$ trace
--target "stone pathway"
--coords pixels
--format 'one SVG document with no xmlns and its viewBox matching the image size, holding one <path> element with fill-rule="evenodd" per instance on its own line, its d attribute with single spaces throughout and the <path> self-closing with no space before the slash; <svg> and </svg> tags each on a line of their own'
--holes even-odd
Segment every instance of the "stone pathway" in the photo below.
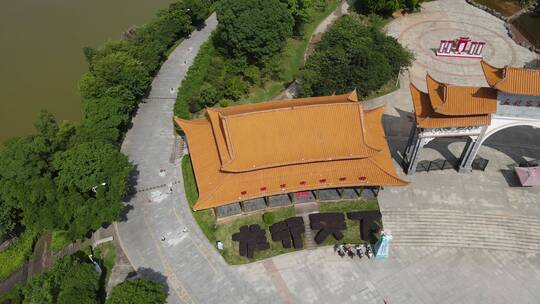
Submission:
<svg viewBox="0 0 540 304">
<path fill-rule="evenodd" d="M 318 247 L 314 240 L 315 236 L 310 226 L 309 215 L 310 214 L 319 212 L 319 204 L 316 202 L 311 202 L 309 203 L 302 203 L 294 205 L 296 213 L 296 216 L 301 216 L 303 219 L 305 228 L 305 232 L 303 236 L 305 249 L 312 249 Z"/>
</svg>

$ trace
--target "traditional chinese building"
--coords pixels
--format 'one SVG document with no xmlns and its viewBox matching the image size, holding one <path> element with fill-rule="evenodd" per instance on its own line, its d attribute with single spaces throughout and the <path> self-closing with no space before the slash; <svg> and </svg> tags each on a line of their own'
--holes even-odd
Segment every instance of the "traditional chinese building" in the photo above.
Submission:
<svg viewBox="0 0 540 304">
<path fill-rule="evenodd" d="M 358 102 L 356 92 L 344 95 L 275 101 L 217 109 L 209 109 L 206 119 L 188 120 L 175 119 L 185 133 L 199 192 L 199 198 L 193 210 L 214 209 L 217 216 L 225 216 L 277 206 L 308 201 L 350 199 L 375 196 L 380 186 L 400 186 L 408 183 L 396 176 L 381 121 L 384 108 L 364 109 L 362 102 Z"/>
<path fill-rule="evenodd" d="M 459 172 L 470 172 L 472 168 L 472 163 L 481 145 L 491 134 L 508 127 L 523 125 L 540 127 L 540 70 L 506 67 L 498 69 L 481 60 L 481 65 L 487 81 L 490 87 L 473 87 L 457 86 L 438 82 L 428 74 L 426 78 L 428 92 L 424 93 L 411 84 L 410 86 L 415 114 L 415 123 L 412 128 L 405 154 L 408 175 L 414 173 L 418 163 L 418 154 L 422 147 L 434 139 L 442 137 L 467 137 L 467 143 L 462 153 L 458 166 Z"/>
</svg>

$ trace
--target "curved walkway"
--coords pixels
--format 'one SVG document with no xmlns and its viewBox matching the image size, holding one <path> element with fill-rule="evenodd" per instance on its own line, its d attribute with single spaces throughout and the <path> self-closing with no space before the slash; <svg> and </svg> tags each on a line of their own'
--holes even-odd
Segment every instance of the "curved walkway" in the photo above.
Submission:
<svg viewBox="0 0 540 304">
<path fill-rule="evenodd" d="M 168 193 L 168 187 L 138 193 L 127 202 L 131 208 L 124 220 L 116 225 L 119 240 L 133 267 L 146 276 L 165 280 L 169 288 L 169 303 L 382 303 L 384 299 L 389 303 L 532 303 L 540 296 L 540 291 L 537 287 L 540 281 L 540 256 L 503 251 L 459 249 L 455 248 L 392 246 L 389 260 L 376 261 L 341 259 L 328 247 L 301 251 L 242 266 L 228 266 L 204 236 L 194 221 L 185 198 L 179 162 L 174 156 L 177 143 L 173 132 L 172 115 L 175 93 L 169 91 L 180 83 L 200 46 L 208 37 L 216 22 L 213 15 L 203 30 L 195 33 L 175 50 L 154 81 L 150 98 L 141 105 L 133 121 L 133 127 L 128 133 L 122 148 L 136 167 L 139 174 L 135 177 L 139 190 L 173 182 L 173 194 Z M 385 97 L 392 105 L 385 117 L 385 127 L 389 132 L 393 148 L 403 137 L 399 133 L 408 132 L 410 109 L 401 107 L 410 100 L 400 98 L 408 94 L 401 90 Z M 401 193 L 385 190 L 383 198 L 385 206 L 402 203 Z M 454 7 L 454 0 L 441 0 L 427 3 L 427 11 L 436 6 Z M 416 189 L 423 181 L 418 180 L 406 189 Z M 402 86 L 406 87 L 408 80 L 404 77 Z M 531 198 L 538 198 L 537 194 L 531 194 Z M 424 191 L 431 191 L 426 184 Z M 187 226 L 188 232 L 181 232 Z"/>
</svg>

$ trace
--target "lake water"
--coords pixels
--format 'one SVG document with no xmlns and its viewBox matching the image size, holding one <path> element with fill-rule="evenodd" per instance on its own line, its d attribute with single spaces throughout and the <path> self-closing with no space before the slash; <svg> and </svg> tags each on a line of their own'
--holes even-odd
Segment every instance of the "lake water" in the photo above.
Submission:
<svg viewBox="0 0 540 304">
<path fill-rule="evenodd" d="M 132 25 L 140 25 L 151 19 L 158 9 L 167 7 L 174 0 L 0 0 L 0 142 L 12 136 L 24 135 L 33 132 L 33 123 L 40 109 L 46 109 L 53 113 L 59 121 L 66 120 L 76 121 L 80 119 L 80 99 L 77 93 L 77 81 L 88 68 L 81 50 L 85 46 L 97 47 L 109 39 L 119 38 L 121 33 Z"/>
</svg>

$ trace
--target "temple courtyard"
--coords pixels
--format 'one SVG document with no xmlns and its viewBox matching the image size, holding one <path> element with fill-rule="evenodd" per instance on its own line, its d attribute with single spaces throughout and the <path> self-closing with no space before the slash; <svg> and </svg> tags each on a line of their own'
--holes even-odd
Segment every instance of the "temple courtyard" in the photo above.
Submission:
<svg viewBox="0 0 540 304">
<path fill-rule="evenodd" d="M 395 165 L 401 177 L 412 183 L 406 187 L 385 188 L 379 197 L 384 226 L 394 235 L 388 260 L 376 260 L 340 258 L 330 246 L 295 252 L 240 266 L 229 266 L 203 235 L 192 216 L 185 198 L 179 158 L 175 158 L 177 139 L 172 134 L 172 121 L 156 117 L 172 116 L 173 99 L 150 98 L 138 111 L 133 129 L 128 133 L 123 150 L 128 153 L 140 172 L 136 182 L 138 190 L 172 182 L 175 186 L 171 195 L 166 188 L 137 192 L 128 203 L 131 207 L 124 221 L 117 224 L 117 237 L 133 269 L 151 268 L 159 272 L 147 275 L 166 281 L 169 288 L 169 303 L 385 303 L 525 303 L 537 303 L 540 291 L 540 188 L 520 188 L 512 168 L 521 162 L 540 158 L 540 130 L 529 127 L 514 127 L 496 133 L 481 147 L 478 155 L 490 161 L 484 171 L 476 170 L 469 174 L 460 174 L 452 169 L 422 172 L 406 177 L 401 168 L 401 161 L 414 115 L 409 88 L 410 81 L 425 91 L 425 77 L 427 72 L 440 81 L 469 86 L 487 86 L 478 59 L 438 58 L 431 49 L 438 48 L 438 40 L 464 36 L 487 41 L 484 60 L 499 67 L 507 64 L 518 67 L 537 62 L 538 56 L 515 44 L 507 35 L 502 21 L 462 1 L 442 0 L 424 4 L 422 12 L 397 18 L 387 26 L 388 33 L 415 52 L 417 60 L 408 71 L 403 71 L 399 90 L 373 101 L 387 104 L 383 122 Z M 420 160 L 446 159 L 452 164 L 456 163 L 465 142 L 458 140 L 440 140 L 429 143 L 419 156 Z M 158 128 L 153 134 L 150 127 Z"/>
</svg>

